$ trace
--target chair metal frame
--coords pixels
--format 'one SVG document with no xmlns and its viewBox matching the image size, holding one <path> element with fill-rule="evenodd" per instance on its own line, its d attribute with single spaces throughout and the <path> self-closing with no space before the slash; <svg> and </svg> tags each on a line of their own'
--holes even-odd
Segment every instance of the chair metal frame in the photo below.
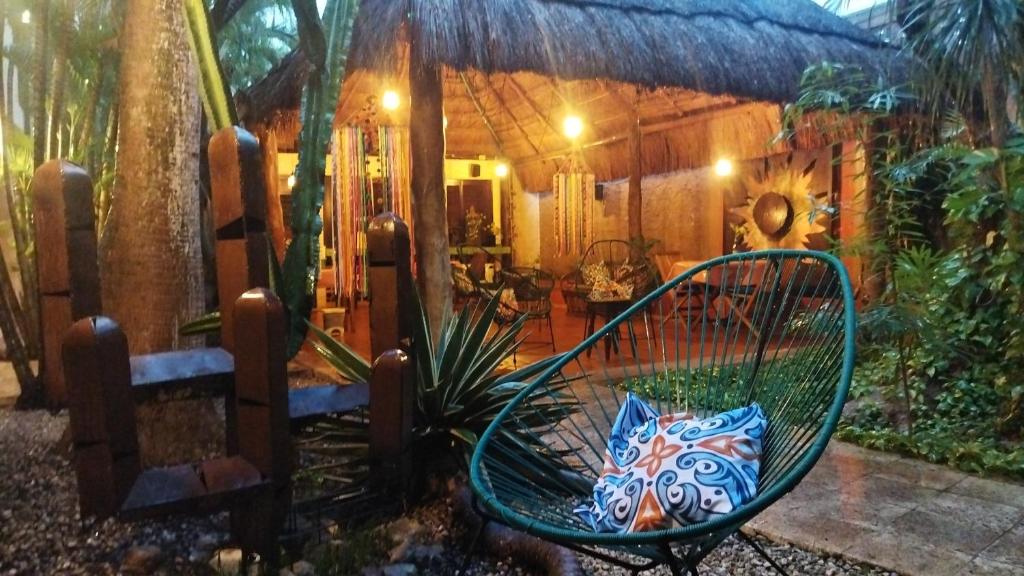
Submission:
<svg viewBox="0 0 1024 576">
<path fill-rule="evenodd" d="M 699 563 L 718 545 L 734 533 L 784 573 L 762 548 L 738 530 L 741 526 L 794 488 L 820 458 L 837 424 L 848 393 L 855 356 L 856 312 L 849 277 L 841 262 L 833 256 L 813 251 L 772 250 L 728 255 L 708 261 L 659 287 L 565 354 L 505 407 L 481 437 L 470 463 L 471 488 L 485 518 L 615 564 L 637 573 L 665 564 L 676 574 L 697 574 Z M 527 454 L 521 446 L 507 440 L 516 433 L 532 434 L 537 441 L 552 442 L 556 430 L 560 441 L 588 442 L 592 459 L 597 448 L 585 434 L 597 432 L 598 405 L 590 405 L 579 413 L 583 428 L 568 416 L 541 431 L 516 429 L 515 412 L 538 388 L 565 378 L 564 369 L 584 369 L 582 355 L 619 326 L 683 285 L 691 286 L 692 278 L 720 266 L 767 261 L 763 277 L 755 294 L 751 321 L 758 329 L 750 330 L 733 314 L 712 321 L 705 317 L 696 333 L 687 318 L 685 329 L 675 332 L 676 343 L 695 334 L 738 339 L 742 333 L 752 345 L 743 349 L 744 364 L 721 365 L 714 376 L 674 376 L 673 387 L 683 380 L 704 385 L 704 405 L 694 407 L 708 409 L 730 397 L 730 391 L 742 390 L 746 401 L 759 400 L 770 415 L 758 495 L 753 500 L 731 512 L 706 521 L 658 531 L 620 534 L 592 532 L 565 510 L 544 509 L 543 503 L 568 502 L 586 496 L 597 475 L 594 465 L 586 461 L 588 468 L 560 469 L 557 479 L 546 476 L 558 466 L 552 463 L 526 472 L 529 462 L 551 461 L 555 457 L 566 458 L 563 444 Z M 797 334 L 793 348 L 807 356 L 794 356 L 788 373 L 781 365 L 791 351 L 781 355 L 786 335 Z M 796 320 L 806 300 L 824 302 L 811 315 L 811 328 L 805 319 Z M 609 380 L 595 384 L 585 380 L 598 403 L 603 403 L 594 388 L 609 387 L 617 402 L 616 384 Z M 668 398 L 658 398 L 678 410 L 681 391 L 665 387 Z M 647 560 L 631 561 L 610 554 L 618 551 Z M 606 421 L 617 410 L 603 405 L 599 407 Z M 825 274 L 801 273 L 814 265 L 825 269 Z M 705 341 L 701 339 L 698 364 L 704 366 Z M 517 460 L 523 454 L 536 460 Z M 638 374 L 646 369 L 637 362 Z M 687 411 L 690 391 L 687 387 Z"/>
<path fill-rule="evenodd" d="M 555 285 L 555 279 L 551 274 L 539 268 L 527 267 L 511 267 L 502 269 L 501 273 L 503 280 L 504 289 L 511 289 L 516 298 L 516 307 L 502 302 L 502 307 L 512 312 L 516 317 L 525 316 L 528 321 L 546 322 L 548 329 L 552 354 L 556 353 L 556 346 L 553 328 L 551 294 Z"/>
</svg>

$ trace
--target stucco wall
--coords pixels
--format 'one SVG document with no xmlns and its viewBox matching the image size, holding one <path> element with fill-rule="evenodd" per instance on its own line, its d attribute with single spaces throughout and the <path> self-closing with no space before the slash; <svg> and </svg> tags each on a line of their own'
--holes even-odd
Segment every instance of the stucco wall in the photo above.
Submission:
<svg viewBox="0 0 1024 576">
<path fill-rule="evenodd" d="M 717 177 L 709 167 L 650 176 L 643 178 L 643 231 L 646 238 L 660 240 L 652 252 L 677 254 L 680 259 L 703 260 L 731 251 L 732 235 L 727 223 L 735 218 L 726 211 L 745 202 L 745 193 L 742 175 L 763 168 L 766 159 L 760 159 L 739 164 L 733 176 L 726 178 Z M 538 252 L 541 267 L 556 274 L 564 274 L 574 268 L 579 255 L 556 255 L 552 248 L 554 244 L 553 195 L 549 192 L 536 193 L 522 192 L 523 199 L 518 202 L 516 218 L 518 231 L 515 247 L 517 262 L 525 262 Z M 594 240 L 628 238 L 627 215 L 628 180 L 604 183 L 604 199 L 595 203 Z M 816 159 L 811 188 L 817 193 L 830 193 L 832 183 L 831 150 L 823 149 L 814 151 L 799 151 L 792 153 L 794 167 L 802 168 Z M 789 155 L 779 155 L 767 158 L 770 166 L 785 165 Z M 531 221 L 536 223 L 536 235 L 530 232 Z M 533 248 L 536 236 L 537 251 Z"/>
</svg>

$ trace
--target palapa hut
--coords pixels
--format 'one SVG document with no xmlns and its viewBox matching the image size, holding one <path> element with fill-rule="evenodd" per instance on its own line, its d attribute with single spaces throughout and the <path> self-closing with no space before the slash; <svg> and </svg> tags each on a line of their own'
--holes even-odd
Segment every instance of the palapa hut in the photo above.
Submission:
<svg viewBox="0 0 1024 576">
<path fill-rule="evenodd" d="M 349 269 L 360 219 L 352 210 L 394 209 L 413 221 L 421 285 L 429 286 L 428 303 L 437 312 L 447 299 L 449 242 L 466 241 L 447 231 L 463 225 L 467 202 L 466 182 L 483 182 L 494 209 L 483 215 L 501 230 L 492 240 L 508 248 L 511 262 L 565 272 L 590 240 L 639 236 L 661 240 L 655 250 L 682 261 L 706 259 L 744 245 L 814 245 L 825 231 L 846 239 L 859 229 L 856 142 L 834 149 L 810 133 L 790 142 L 772 142 L 781 128 L 782 104 L 797 97 L 801 75 L 808 66 L 827 61 L 859 66 L 871 75 L 887 73 L 897 50 L 807 0 L 363 0 L 355 25 L 345 79 L 336 116 L 335 175 L 341 285 L 353 290 Z M 779 190 L 789 208 L 788 220 L 763 235 L 744 222 L 754 217 L 758 196 Z M 841 206 L 839 217 L 826 221 L 812 219 L 812 204 Z M 845 163 L 831 162 L 838 152 L 846 152 Z M 505 164 L 512 169 L 508 178 L 499 178 Z"/>
</svg>

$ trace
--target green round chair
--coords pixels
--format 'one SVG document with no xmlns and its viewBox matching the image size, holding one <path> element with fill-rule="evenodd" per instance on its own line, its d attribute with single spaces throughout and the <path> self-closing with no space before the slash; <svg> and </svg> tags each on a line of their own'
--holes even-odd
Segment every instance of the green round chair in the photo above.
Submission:
<svg viewBox="0 0 1024 576">
<path fill-rule="evenodd" d="M 832 255 L 811 251 L 773 250 L 729 255 L 703 263 L 654 290 L 574 348 L 564 354 L 506 406 L 481 437 L 470 464 L 470 477 L 477 508 L 487 519 L 622 566 L 636 573 L 665 564 L 676 574 L 697 574 L 700 561 L 731 534 L 749 543 L 782 573 L 782 569 L 753 541 L 738 529 L 795 487 L 821 456 L 839 419 L 847 394 L 854 365 L 855 309 L 849 278 L 843 265 Z M 680 527 L 649 532 L 595 533 L 572 509 L 588 501 L 602 469 L 608 435 L 619 409 L 629 391 L 645 399 L 662 414 L 686 411 L 701 417 L 758 402 L 768 417 L 756 497 L 730 513 Z M 607 334 L 649 309 L 664 319 L 652 337 L 639 343 L 636 357 L 587 355 Z M 673 314 L 682 302 L 704 301 L 705 313 L 692 315 Z"/>
</svg>

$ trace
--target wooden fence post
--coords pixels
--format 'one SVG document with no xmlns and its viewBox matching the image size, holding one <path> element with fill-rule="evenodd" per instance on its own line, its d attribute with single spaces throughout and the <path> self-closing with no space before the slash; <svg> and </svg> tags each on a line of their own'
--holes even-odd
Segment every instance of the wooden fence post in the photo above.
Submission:
<svg viewBox="0 0 1024 576">
<path fill-rule="evenodd" d="M 376 216 L 370 224 L 367 236 L 368 276 L 370 287 L 370 315 L 371 355 L 375 358 L 370 385 L 370 457 L 376 473 L 382 475 L 387 483 L 404 488 L 410 469 L 410 455 L 407 449 L 412 437 L 413 413 L 416 390 L 415 370 L 412 360 L 404 350 L 411 350 L 410 342 L 413 332 L 413 283 L 411 269 L 409 227 L 395 214 L 388 212 Z"/>
<path fill-rule="evenodd" d="M 116 515 L 141 471 L 135 416 L 135 405 L 131 387 L 131 373 L 127 338 L 117 324 L 109 318 L 100 316 L 79 320 L 68 330 L 63 345 L 63 363 L 67 379 L 69 412 L 81 516 L 109 517 Z"/>
<path fill-rule="evenodd" d="M 370 388 L 369 423 L 369 442 L 370 458 L 375 468 L 374 475 L 382 475 L 384 481 L 404 489 L 411 469 L 411 455 L 408 450 L 412 435 L 416 389 L 416 375 L 411 358 L 401 349 L 392 349 L 381 354 L 373 364 Z"/>
<path fill-rule="evenodd" d="M 211 138 L 208 149 L 214 222 L 216 233 L 217 282 L 222 323 L 221 332 L 221 346 L 231 352 L 235 351 L 234 326 L 232 317 L 236 300 L 248 289 L 269 286 L 269 246 L 266 233 L 267 202 L 261 152 L 258 140 L 250 133 L 238 127 L 229 127 L 218 131 Z"/>
<path fill-rule="evenodd" d="M 389 350 L 399 348 L 408 349 L 408 339 L 412 337 L 413 289 L 410 255 L 410 239 L 408 226 L 395 214 L 387 212 L 377 216 L 372 220 L 367 234 L 368 276 L 370 288 L 370 313 L 371 357 L 377 358 Z"/>
<path fill-rule="evenodd" d="M 75 320 L 102 313 L 97 256 L 97 243 L 93 205 L 93 187 L 91 179 L 82 168 L 64 160 L 50 160 L 37 169 L 31 184 L 36 245 L 37 273 L 39 288 L 42 350 L 41 374 L 47 401 L 52 406 L 60 406 L 68 399 L 61 357 L 61 345 L 65 332 Z"/>
<path fill-rule="evenodd" d="M 287 330 L 283 305 L 269 289 L 257 288 L 243 293 L 234 304 L 233 327 L 236 334 L 246 336 L 237 339 L 235 349 L 235 397 L 237 417 L 239 455 L 254 466 L 272 486 L 252 502 L 236 507 L 232 514 L 232 531 L 245 550 L 259 552 L 262 558 L 273 560 L 277 552 L 277 537 L 284 523 L 290 504 L 291 447 L 286 347 Z"/>
<path fill-rule="evenodd" d="M 234 351 L 235 345 L 233 316 L 237 299 L 249 289 L 270 286 L 269 269 L 269 256 L 271 248 L 266 235 L 267 202 L 261 152 L 258 140 L 250 133 L 238 127 L 220 129 L 212 136 L 208 147 L 213 211 L 216 234 L 216 270 L 219 306 L 221 317 L 221 346 L 230 352 Z M 230 389 L 225 398 L 226 448 L 229 455 L 237 453 L 238 445 L 234 392 Z"/>
</svg>

